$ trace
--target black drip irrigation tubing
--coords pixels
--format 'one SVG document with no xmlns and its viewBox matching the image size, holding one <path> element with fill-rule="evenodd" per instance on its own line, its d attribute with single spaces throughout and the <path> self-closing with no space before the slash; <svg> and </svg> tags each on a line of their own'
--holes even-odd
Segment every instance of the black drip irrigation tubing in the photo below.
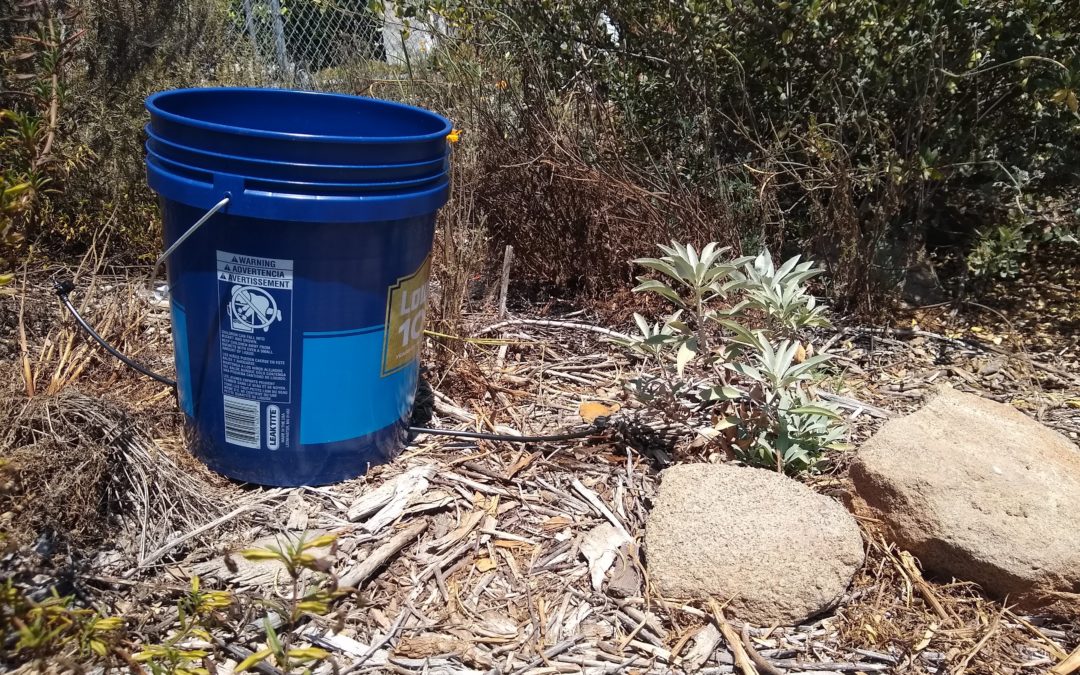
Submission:
<svg viewBox="0 0 1080 675">
<path fill-rule="evenodd" d="M 525 443 L 555 442 L 579 439 L 594 435 L 606 426 L 604 418 L 600 418 L 585 430 L 549 435 L 521 435 L 501 434 L 411 426 L 407 430 L 413 434 L 425 434 L 479 440 Z M 177 385 L 176 381 L 158 373 L 122 353 L 106 341 L 81 315 L 71 302 L 69 296 L 76 286 L 70 281 L 58 281 L 54 283 L 55 293 L 80 327 L 110 354 L 137 372 L 175 390 Z"/>
<path fill-rule="evenodd" d="M 530 436 L 501 434 L 419 427 L 410 426 L 408 429 L 410 433 L 439 435 L 469 439 L 527 443 L 554 442 L 579 439 L 594 435 L 603 428 L 601 424 L 595 423 L 586 429 L 578 431 L 559 434 Z"/>
</svg>

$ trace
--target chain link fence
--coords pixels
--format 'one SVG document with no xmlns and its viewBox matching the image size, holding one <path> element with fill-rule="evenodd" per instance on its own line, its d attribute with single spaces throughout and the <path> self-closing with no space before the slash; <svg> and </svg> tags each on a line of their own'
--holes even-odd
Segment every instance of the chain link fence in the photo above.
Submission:
<svg viewBox="0 0 1080 675">
<path fill-rule="evenodd" d="M 436 20 L 399 19 L 391 3 L 374 7 L 365 0 L 231 0 L 227 15 L 236 43 L 233 56 L 240 71 L 247 73 L 253 84 L 354 92 L 362 90 L 366 81 L 373 77 L 394 79 L 406 77 L 412 64 L 428 55 L 434 48 L 444 27 Z"/>
<path fill-rule="evenodd" d="M 427 25 L 413 17 L 405 21 L 371 0 L 58 0 L 52 5 L 65 11 L 55 24 L 59 31 L 79 36 L 63 79 L 64 100 L 58 111 L 58 132 L 53 153 L 65 161 L 56 163 L 42 218 L 54 246 L 83 245 L 107 227 L 130 255 L 130 261 L 157 250 L 159 242 L 156 229 L 157 207 L 151 192 L 146 188 L 144 130 L 147 119 L 144 101 L 150 94 L 167 89 L 214 86 L 288 87 L 366 95 L 428 106 L 448 113 L 454 102 L 440 99 L 448 89 L 422 64 L 436 46 L 436 21 Z M 19 54 L 26 47 L 12 47 L 12 35 L 28 31 L 25 26 L 0 22 L 0 47 Z M 0 0 L 1 16 L 23 0 Z"/>
</svg>

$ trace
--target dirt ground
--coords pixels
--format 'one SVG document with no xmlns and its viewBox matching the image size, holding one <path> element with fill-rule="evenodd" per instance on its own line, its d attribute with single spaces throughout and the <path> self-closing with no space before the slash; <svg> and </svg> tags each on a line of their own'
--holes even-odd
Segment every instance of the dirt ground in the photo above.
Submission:
<svg viewBox="0 0 1080 675">
<path fill-rule="evenodd" d="M 426 353 L 429 426 L 484 430 L 509 427 L 528 434 L 583 428 L 582 403 L 612 414 L 612 426 L 580 441 L 523 445 L 420 436 L 396 460 L 354 480 L 323 488 L 274 489 L 237 485 L 211 473 L 190 457 L 171 390 L 132 373 L 79 334 L 52 294 L 50 283 L 64 271 L 42 268 L 14 293 L 0 298 L 0 455 L 6 461 L 0 493 L 0 524 L 6 536 L 0 571 L 26 597 L 45 598 L 52 587 L 79 606 L 126 619 L 104 660 L 120 670 L 152 669 L 132 657 L 176 637 L 192 613 L 179 611 L 196 575 L 202 588 L 229 591 L 228 606 L 206 614 L 207 635 L 190 634 L 172 644 L 201 654 L 192 665 L 223 674 L 267 642 L 267 621 L 281 641 L 324 649 L 328 657 L 310 665 L 316 673 L 394 672 L 399 673 L 754 672 L 1045 673 L 1080 645 L 1080 626 L 1036 615 L 1019 615 L 966 582 L 925 577 L 902 551 L 866 531 L 867 562 L 837 610 L 799 627 L 731 626 L 707 607 L 682 605 L 652 594 L 640 551 L 624 551 L 622 592 L 593 588 L 582 542 L 600 524 L 624 528 L 639 543 L 659 470 L 666 461 L 717 461 L 678 430 L 662 426 L 628 401 L 623 388 L 641 366 L 604 338 L 628 325 L 601 325 L 592 311 L 540 317 L 521 313 L 500 323 L 485 306 L 468 315 L 463 335 L 430 340 Z M 1079 281 L 1072 266 L 1052 256 L 1016 282 L 993 289 L 982 302 L 905 310 L 887 326 L 856 326 L 840 318 L 812 338 L 817 351 L 834 353 L 839 369 L 816 387 L 845 408 L 853 449 L 886 419 L 913 410 L 939 382 L 1011 404 L 1075 440 L 1080 436 Z M 168 310 L 143 289 L 146 280 L 82 273 L 73 297 L 90 321 L 117 347 L 161 372 L 172 372 Z M 337 541 L 318 548 L 319 564 L 293 578 L 279 561 L 246 559 L 237 551 L 328 533 Z M 816 490 L 840 498 L 847 489 L 846 468 L 853 450 L 829 457 L 822 472 L 805 480 Z M 0 663 L 19 672 L 77 670 L 81 659 L 73 646 L 64 658 L 34 660 L 9 650 Z M 293 615 L 296 586 L 330 589 L 324 603 Z M 264 661 L 258 672 L 286 672 Z"/>
</svg>

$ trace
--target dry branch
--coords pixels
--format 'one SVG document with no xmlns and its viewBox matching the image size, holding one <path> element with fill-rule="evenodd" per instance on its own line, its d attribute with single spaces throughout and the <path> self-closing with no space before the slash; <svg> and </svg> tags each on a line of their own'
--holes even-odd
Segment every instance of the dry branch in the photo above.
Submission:
<svg viewBox="0 0 1080 675">
<path fill-rule="evenodd" d="M 1080 669 L 1080 645 L 1075 650 L 1050 670 L 1051 675 L 1070 675 Z"/>
<path fill-rule="evenodd" d="M 740 636 L 726 620 L 724 616 L 722 607 L 714 600 L 710 599 L 708 604 L 712 613 L 711 617 L 727 643 L 733 655 L 736 667 L 745 675 L 758 675 L 756 668 L 749 659 Z"/>
<path fill-rule="evenodd" d="M 614 330 L 598 326 L 578 322 L 536 319 L 508 319 L 477 331 L 475 335 L 479 336 L 500 330 L 500 329 L 515 325 L 531 325 L 556 328 L 567 328 L 592 332 L 612 338 L 623 340 L 631 340 L 630 336 Z"/>
<path fill-rule="evenodd" d="M 371 578 L 379 569 L 400 552 L 404 548 L 416 540 L 428 527 L 428 520 L 417 520 L 393 535 L 388 541 L 377 548 L 357 566 L 339 578 L 339 584 L 344 587 L 358 588 Z"/>
</svg>

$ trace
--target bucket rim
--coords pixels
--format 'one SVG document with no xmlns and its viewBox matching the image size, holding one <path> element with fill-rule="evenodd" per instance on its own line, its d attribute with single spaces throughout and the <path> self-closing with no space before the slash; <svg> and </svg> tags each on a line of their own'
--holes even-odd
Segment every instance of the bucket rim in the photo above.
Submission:
<svg viewBox="0 0 1080 675">
<path fill-rule="evenodd" d="M 349 171 L 362 170 L 378 171 L 385 170 L 417 169 L 430 166 L 437 169 L 448 162 L 449 152 L 439 158 L 415 162 L 406 162 L 395 164 L 328 164 L 301 162 L 290 162 L 233 154 L 229 154 L 183 144 L 165 138 L 153 130 L 151 124 L 147 123 L 144 127 L 148 140 L 168 146 L 182 151 L 217 159 L 245 162 L 269 167 L 288 166 L 302 169 L 343 170 Z"/>
<path fill-rule="evenodd" d="M 415 187 L 421 187 L 446 179 L 449 174 L 449 169 L 421 177 L 389 181 L 351 182 L 301 181 L 236 174 L 231 172 L 218 171 L 192 165 L 164 156 L 152 150 L 147 142 L 147 158 L 162 163 L 167 170 L 170 165 L 181 170 L 197 173 L 208 174 L 215 179 L 222 176 L 252 184 L 279 186 L 285 191 L 289 188 L 316 189 L 320 187 L 335 190 L 354 190 L 359 194 L 369 191 L 377 192 L 393 190 L 404 190 Z"/>
<path fill-rule="evenodd" d="M 229 204 L 223 212 L 227 215 L 255 218 L 270 221 L 314 224 L 332 222 L 359 223 L 399 220 L 434 214 L 446 203 L 450 188 L 450 180 L 447 176 L 438 184 L 405 194 L 362 193 L 347 195 L 286 194 L 256 189 L 245 189 L 242 193 L 232 194 Z M 230 191 L 227 187 L 223 188 L 174 173 L 154 162 L 148 162 L 146 166 L 150 188 L 161 198 L 199 209 L 206 210 Z"/>
<path fill-rule="evenodd" d="M 431 111 L 415 106 L 371 97 L 297 89 L 254 87 L 190 87 L 156 92 L 147 97 L 144 105 L 151 114 L 174 123 L 215 132 L 263 139 L 368 145 L 381 145 L 407 143 L 420 143 L 444 139 L 453 129 L 453 124 L 448 118 Z M 375 137 L 310 134 L 263 130 L 211 122 L 170 112 L 160 107 L 159 100 L 171 97 L 197 93 L 223 92 L 234 92 L 258 93 L 262 95 L 296 95 L 352 101 L 365 101 L 379 106 L 421 114 L 442 122 L 444 127 L 436 132 L 420 135 Z"/>
</svg>

